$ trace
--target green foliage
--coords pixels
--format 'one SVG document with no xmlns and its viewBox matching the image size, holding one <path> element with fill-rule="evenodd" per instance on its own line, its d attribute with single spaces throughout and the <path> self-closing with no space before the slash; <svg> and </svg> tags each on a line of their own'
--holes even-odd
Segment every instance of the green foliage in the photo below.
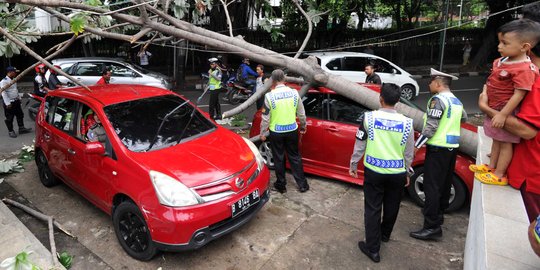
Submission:
<svg viewBox="0 0 540 270">
<path fill-rule="evenodd" d="M 284 35 L 280 30 L 281 29 L 273 28 L 272 27 L 270 34 L 271 38 L 273 42 L 277 42 L 283 38 L 285 37 L 285 33 Z"/>
<path fill-rule="evenodd" d="M 6 259 L 0 263 L 0 268 L 4 268 L 8 270 L 40 270 L 40 268 L 32 263 L 29 259 L 28 256 L 33 252 L 31 251 L 27 252 L 23 251 L 15 256 L 16 257 L 11 257 Z"/>
<path fill-rule="evenodd" d="M 102 6 L 102 2 L 99 0 L 86 0 L 85 3 L 86 4 L 90 6 Z"/>
<path fill-rule="evenodd" d="M 37 32 L 36 28 L 31 27 L 27 20 L 24 20 L 24 16 L 30 8 L 30 6 L 17 4 L 16 5 L 5 3 L 0 3 L 0 27 L 7 31 L 12 35 L 19 39 L 21 42 L 26 44 L 37 41 L 40 36 L 34 36 L 26 35 L 24 33 Z M 21 53 L 21 48 L 2 35 L 0 38 L 0 57 L 5 57 L 9 58 Z"/>
<path fill-rule="evenodd" d="M 238 127 L 242 127 L 246 125 L 246 116 L 242 114 L 236 114 L 238 115 L 234 115 L 232 120 L 231 121 L 231 126 Z"/>
<path fill-rule="evenodd" d="M 84 32 L 84 28 L 87 23 L 87 15 L 83 13 L 77 13 L 79 14 L 75 14 L 71 19 L 70 23 L 70 27 L 72 31 L 75 35 L 77 35 Z"/>
<path fill-rule="evenodd" d="M 26 162 L 33 161 L 35 156 L 34 145 L 28 145 L 30 146 L 24 145 L 20 152 L 19 157 L 18 159 L 22 162 Z"/>
<path fill-rule="evenodd" d="M 68 253 L 64 251 L 60 254 L 57 253 L 57 256 L 59 261 L 66 269 L 70 269 L 71 265 L 72 267 L 73 256 Z"/>
</svg>

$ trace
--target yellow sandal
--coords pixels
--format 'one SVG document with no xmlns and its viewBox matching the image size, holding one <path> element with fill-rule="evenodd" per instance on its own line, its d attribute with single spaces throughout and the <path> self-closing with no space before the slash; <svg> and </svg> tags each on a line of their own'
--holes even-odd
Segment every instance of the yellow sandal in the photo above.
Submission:
<svg viewBox="0 0 540 270">
<path fill-rule="evenodd" d="M 508 179 L 505 177 L 500 177 L 502 178 L 497 177 L 494 173 L 490 172 L 486 172 L 488 173 L 475 173 L 475 178 L 479 180 L 481 182 L 485 184 L 495 185 L 499 185 L 503 186 L 508 185 Z"/>
<path fill-rule="evenodd" d="M 494 170 L 491 168 L 486 164 L 473 164 L 469 166 L 469 170 L 476 173 L 484 173 L 491 172 Z"/>
</svg>

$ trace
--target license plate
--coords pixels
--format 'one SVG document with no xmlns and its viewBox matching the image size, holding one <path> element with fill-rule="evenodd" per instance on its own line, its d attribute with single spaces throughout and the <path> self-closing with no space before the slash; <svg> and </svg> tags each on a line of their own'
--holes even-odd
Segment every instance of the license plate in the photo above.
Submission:
<svg viewBox="0 0 540 270">
<path fill-rule="evenodd" d="M 248 209 L 253 205 L 260 201 L 259 192 L 258 188 L 252 192 L 246 196 L 236 202 L 232 204 L 231 208 L 232 212 L 232 217 L 234 217 Z"/>
</svg>

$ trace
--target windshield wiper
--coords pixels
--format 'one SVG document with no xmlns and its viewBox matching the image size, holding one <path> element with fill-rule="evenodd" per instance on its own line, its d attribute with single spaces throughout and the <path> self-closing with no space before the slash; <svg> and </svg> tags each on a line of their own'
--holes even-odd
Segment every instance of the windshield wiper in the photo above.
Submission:
<svg viewBox="0 0 540 270">
<path fill-rule="evenodd" d="M 195 114 L 196 109 L 198 106 L 198 105 L 209 88 L 209 86 L 207 86 L 205 90 L 197 100 L 195 105 L 195 109 L 194 107 L 193 110 L 187 123 L 183 129 L 178 140 L 177 144 L 179 144 L 180 143 L 182 139 L 184 134 L 192 120 Z M 215 89 L 214 91 L 216 91 Z"/>
<path fill-rule="evenodd" d="M 165 121 L 175 112 L 186 104 L 188 104 L 189 100 L 186 100 L 186 101 L 176 107 L 170 112 L 164 116 L 163 120 L 162 120 L 158 129 L 151 143 L 147 149 L 146 148 L 145 152 L 151 149 L 155 143 L 160 132 Z"/>
</svg>

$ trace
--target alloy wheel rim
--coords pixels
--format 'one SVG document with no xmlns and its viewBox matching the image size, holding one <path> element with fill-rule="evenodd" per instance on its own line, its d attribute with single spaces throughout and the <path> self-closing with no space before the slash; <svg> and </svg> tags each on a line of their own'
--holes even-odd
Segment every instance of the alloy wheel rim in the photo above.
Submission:
<svg viewBox="0 0 540 270">
<path fill-rule="evenodd" d="M 131 212 L 128 212 L 121 216 L 119 223 L 119 229 L 122 239 L 128 248 L 136 252 L 143 252 L 147 249 L 149 245 L 149 241 L 147 233 L 148 231 L 146 226 L 139 216 Z"/>
<path fill-rule="evenodd" d="M 424 175 L 422 172 L 417 178 L 414 184 L 414 190 L 417 195 L 421 200 L 423 202 L 425 202 L 425 194 L 423 185 L 424 179 Z M 456 193 L 454 185 L 452 183 L 451 188 L 449 202 L 450 204 L 454 201 Z"/>
<path fill-rule="evenodd" d="M 411 88 L 407 86 L 402 88 L 401 96 L 406 99 L 409 100 L 412 98 L 413 94 L 413 89 L 411 89 Z"/>
<path fill-rule="evenodd" d="M 264 142 L 260 145 L 259 150 L 260 153 L 266 161 L 266 164 L 271 167 L 274 165 L 273 158 L 271 150 L 270 145 L 268 142 Z"/>
</svg>

